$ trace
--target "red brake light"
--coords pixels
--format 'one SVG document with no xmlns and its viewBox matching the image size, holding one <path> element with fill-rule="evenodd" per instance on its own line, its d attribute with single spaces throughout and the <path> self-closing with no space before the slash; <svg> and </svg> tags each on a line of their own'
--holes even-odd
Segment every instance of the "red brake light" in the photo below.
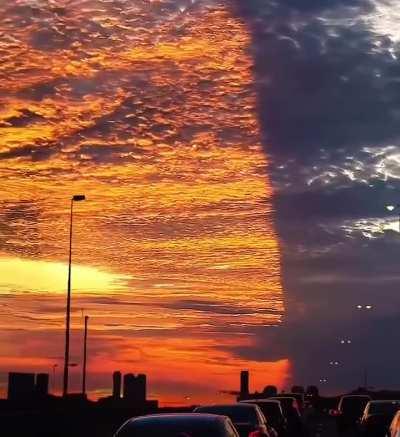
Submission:
<svg viewBox="0 0 400 437">
<path fill-rule="evenodd" d="M 329 411 L 330 415 L 336 417 L 341 415 L 342 414 L 341 411 L 334 409 L 333 409 Z"/>
<path fill-rule="evenodd" d="M 250 433 L 249 436 L 250 437 L 261 437 L 264 435 L 259 431 L 254 431 Z"/>
</svg>

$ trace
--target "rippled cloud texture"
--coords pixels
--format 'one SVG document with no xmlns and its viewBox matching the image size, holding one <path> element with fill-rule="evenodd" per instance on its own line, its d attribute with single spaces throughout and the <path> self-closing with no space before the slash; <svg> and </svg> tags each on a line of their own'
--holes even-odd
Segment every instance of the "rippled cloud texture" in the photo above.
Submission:
<svg viewBox="0 0 400 437">
<path fill-rule="evenodd" d="M 73 193 L 85 193 L 87 202 L 76 204 L 75 219 L 73 286 L 73 361 L 80 361 L 83 312 L 90 315 L 90 390 L 93 396 L 109 393 L 112 370 L 145 372 L 149 375 L 151 395 L 165 402 L 197 402 L 216 398 L 219 390 L 237 388 L 240 369 L 252 368 L 255 385 L 261 388 L 266 379 L 282 385 L 289 374 L 288 357 L 270 361 L 237 357 L 228 347 L 252 347 L 257 342 L 253 329 L 280 325 L 284 312 L 279 245 L 273 223 L 272 193 L 256 110 L 256 92 L 252 75 L 251 38 L 245 24 L 227 4 L 202 2 L 96 1 L 19 1 L 8 2 L 1 12 L 1 141 L 0 154 L 2 238 L 1 242 L 2 364 L 3 373 L 10 368 L 47 370 L 57 363 L 61 369 L 62 359 L 69 198 Z M 73 368 L 72 389 L 79 387 L 80 368 Z"/>
</svg>

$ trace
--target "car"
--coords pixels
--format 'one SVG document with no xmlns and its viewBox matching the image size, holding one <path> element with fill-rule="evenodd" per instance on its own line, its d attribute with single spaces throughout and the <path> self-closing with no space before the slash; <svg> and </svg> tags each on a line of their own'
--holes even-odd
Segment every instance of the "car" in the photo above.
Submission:
<svg viewBox="0 0 400 437">
<path fill-rule="evenodd" d="M 400 437 L 400 411 L 397 411 L 397 412 L 393 418 L 393 419 L 390 425 L 389 429 L 387 433 L 387 437 Z"/>
<path fill-rule="evenodd" d="M 331 415 L 335 417 L 338 431 L 341 432 L 346 430 L 350 428 L 357 428 L 360 419 L 366 406 L 371 399 L 369 395 L 343 395 L 340 399 L 336 410 L 331 410 Z"/>
<path fill-rule="evenodd" d="M 282 406 L 279 400 L 271 399 L 251 399 L 249 400 L 241 400 L 240 403 L 245 403 L 254 404 L 258 406 L 261 410 L 267 420 L 267 423 L 271 425 L 276 431 L 279 437 L 286 435 L 287 431 L 288 424 L 283 411 Z"/>
<path fill-rule="evenodd" d="M 266 420 L 260 408 L 256 405 L 240 403 L 235 404 L 213 405 L 197 407 L 194 411 L 195 413 L 212 414 L 226 416 L 230 418 L 241 437 L 277 437 L 267 425 Z"/>
<path fill-rule="evenodd" d="M 280 396 L 275 396 L 269 399 L 277 400 L 280 402 L 285 418 L 287 422 L 287 434 L 290 436 L 296 436 L 304 434 L 304 428 L 301 414 L 299 405 L 297 399 L 291 396 L 287 396 L 279 395 Z"/>
<path fill-rule="evenodd" d="M 114 435 L 114 437 L 205 437 L 239 437 L 239 434 L 228 417 L 206 414 L 180 413 L 182 414 L 158 414 L 138 417 L 130 419 L 123 424 Z"/>
<path fill-rule="evenodd" d="M 372 400 L 366 406 L 363 415 L 360 421 L 359 432 L 365 437 L 385 437 L 388 433 L 392 420 L 397 411 L 400 410 L 400 400 Z"/>
</svg>

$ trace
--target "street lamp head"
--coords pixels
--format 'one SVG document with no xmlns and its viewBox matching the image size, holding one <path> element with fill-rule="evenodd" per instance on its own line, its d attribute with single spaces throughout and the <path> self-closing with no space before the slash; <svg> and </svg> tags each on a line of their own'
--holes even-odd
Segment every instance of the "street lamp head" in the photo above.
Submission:
<svg viewBox="0 0 400 437">
<path fill-rule="evenodd" d="M 85 195 L 75 195 L 72 197 L 72 201 L 82 201 L 86 200 L 86 199 Z"/>
<path fill-rule="evenodd" d="M 395 210 L 396 208 L 396 206 L 394 205 L 388 205 L 387 204 L 386 209 L 391 212 Z"/>
</svg>

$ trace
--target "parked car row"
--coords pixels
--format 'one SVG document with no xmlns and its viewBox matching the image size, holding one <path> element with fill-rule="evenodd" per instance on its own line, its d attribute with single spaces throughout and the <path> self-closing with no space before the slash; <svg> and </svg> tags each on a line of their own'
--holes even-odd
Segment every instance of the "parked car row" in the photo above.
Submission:
<svg viewBox="0 0 400 437">
<path fill-rule="evenodd" d="M 400 437 L 400 400 L 372 400 L 368 395 L 348 395 L 342 397 L 339 402 L 337 410 L 331 410 L 331 415 L 336 418 L 337 427 L 339 432 L 344 432 L 351 428 L 362 437 Z"/>
<path fill-rule="evenodd" d="M 235 404 L 201 406 L 194 409 L 194 413 L 182 414 L 158 414 L 133 418 L 124 423 L 113 437 L 243 437 L 301 437 L 303 429 L 299 404 L 295 397 L 285 396 L 277 396 L 272 398 L 244 400 Z"/>
</svg>

